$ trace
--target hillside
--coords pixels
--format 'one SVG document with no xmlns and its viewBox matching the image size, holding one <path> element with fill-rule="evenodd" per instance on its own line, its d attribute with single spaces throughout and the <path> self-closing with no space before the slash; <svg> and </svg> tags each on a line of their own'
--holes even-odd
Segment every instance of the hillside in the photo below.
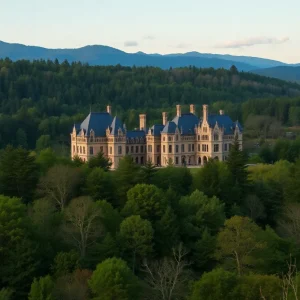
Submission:
<svg viewBox="0 0 300 300">
<path fill-rule="evenodd" d="M 263 69 L 258 69 L 250 72 L 264 76 L 277 78 L 283 80 L 291 81 L 300 83 L 300 66 L 294 66 L 296 67 L 288 66 L 280 66 L 276 67 Z"/>
<path fill-rule="evenodd" d="M 31 46 L 27 46 L 20 44 L 11 44 L 0 41 L 0 58 L 4 58 L 8 57 L 14 61 L 24 59 L 31 60 L 44 59 L 57 60 L 61 62 L 65 60 L 72 62 L 78 61 L 92 65 L 103 65 L 103 66 L 120 64 L 124 66 L 151 66 L 166 69 L 180 67 L 191 66 L 206 68 L 212 67 L 229 69 L 234 64 L 239 70 L 248 71 L 256 69 L 284 65 L 282 62 L 266 59 L 252 57 L 212 54 L 193 52 L 161 55 L 159 54 L 146 54 L 142 52 L 132 53 L 128 53 L 111 47 L 98 45 L 88 46 L 76 49 L 49 49 L 41 47 Z"/>
</svg>

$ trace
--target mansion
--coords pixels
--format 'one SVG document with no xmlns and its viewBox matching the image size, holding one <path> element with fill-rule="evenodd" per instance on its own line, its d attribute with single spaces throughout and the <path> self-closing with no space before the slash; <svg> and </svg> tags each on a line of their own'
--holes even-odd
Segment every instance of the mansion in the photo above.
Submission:
<svg viewBox="0 0 300 300">
<path fill-rule="evenodd" d="M 195 114 L 195 105 L 190 105 L 190 113 L 181 113 L 181 105 L 176 105 L 177 113 L 175 117 L 169 121 L 166 111 L 162 113 L 162 124 L 156 124 L 151 127 L 147 128 L 146 118 L 146 114 L 140 114 L 140 128 L 133 130 L 127 130 L 125 125 L 116 117 L 112 116 L 111 106 L 107 106 L 107 112 L 103 112 L 99 113 L 91 112 L 81 124 L 75 124 L 71 136 L 71 157 L 79 156 L 83 161 L 87 161 L 93 156 L 102 151 L 111 161 L 113 169 L 117 168 L 120 159 L 126 155 L 130 155 L 137 164 L 144 165 L 149 159 L 154 165 L 166 166 L 171 163 L 177 166 L 194 165 L 204 165 L 210 158 L 222 161 L 226 160 L 229 153 L 230 146 L 234 141 L 236 135 L 241 146 L 242 144 L 242 127 L 238 121 L 233 122 L 230 117 L 224 114 L 224 111 L 220 110 L 219 114 L 209 114 L 209 110 L 208 105 L 203 105 L 203 114 L 200 118 Z"/>
</svg>

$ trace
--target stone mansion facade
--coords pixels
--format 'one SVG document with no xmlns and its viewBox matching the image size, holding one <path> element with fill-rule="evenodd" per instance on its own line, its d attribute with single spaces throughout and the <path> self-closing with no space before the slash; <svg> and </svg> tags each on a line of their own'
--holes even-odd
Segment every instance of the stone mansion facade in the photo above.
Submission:
<svg viewBox="0 0 300 300">
<path fill-rule="evenodd" d="M 230 147 L 237 135 L 240 145 L 242 145 L 243 133 L 242 127 L 238 121 L 233 122 L 230 117 L 224 114 L 224 111 L 220 110 L 219 114 L 209 114 L 209 110 L 208 105 L 203 105 L 203 114 L 201 118 L 198 118 L 195 113 L 195 106 L 190 104 L 190 113 L 181 113 L 181 106 L 177 105 L 177 114 L 170 122 L 166 112 L 162 112 L 162 124 L 156 124 L 151 127 L 147 128 L 145 113 L 140 115 L 140 128 L 133 130 L 127 130 L 125 125 L 116 116 L 112 117 L 111 106 L 107 106 L 107 112 L 97 113 L 91 112 L 81 124 L 75 124 L 71 136 L 71 157 L 79 156 L 83 161 L 87 161 L 99 152 L 103 152 L 105 156 L 111 160 L 113 169 L 117 167 L 120 159 L 126 155 L 130 155 L 137 164 L 145 164 L 148 159 L 156 165 L 162 166 L 166 166 L 171 163 L 176 166 L 189 165 L 204 165 L 210 158 L 222 161 L 227 159 Z"/>
</svg>

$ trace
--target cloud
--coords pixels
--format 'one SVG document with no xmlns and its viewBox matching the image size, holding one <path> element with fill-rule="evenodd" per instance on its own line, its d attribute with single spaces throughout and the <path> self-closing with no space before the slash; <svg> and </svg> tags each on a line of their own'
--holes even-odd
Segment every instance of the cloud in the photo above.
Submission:
<svg viewBox="0 0 300 300">
<path fill-rule="evenodd" d="M 255 45 L 278 44 L 282 44 L 288 41 L 289 41 L 289 37 L 280 38 L 266 37 L 253 37 L 244 40 L 228 41 L 218 44 L 214 47 L 219 48 L 235 48 L 250 47 Z"/>
<path fill-rule="evenodd" d="M 134 47 L 138 46 L 138 42 L 136 41 L 125 41 L 124 44 L 125 47 Z"/>
<path fill-rule="evenodd" d="M 146 35 L 148 36 L 144 36 L 143 39 L 146 40 L 154 40 L 155 38 L 155 36 L 151 35 Z"/>
<path fill-rule="evenodd" d="M 191 45 L 189 44 L 184 43 L 180 43 L 172 47 L 176 48 L 181 49 L 187 48 Z"/>
</svg>

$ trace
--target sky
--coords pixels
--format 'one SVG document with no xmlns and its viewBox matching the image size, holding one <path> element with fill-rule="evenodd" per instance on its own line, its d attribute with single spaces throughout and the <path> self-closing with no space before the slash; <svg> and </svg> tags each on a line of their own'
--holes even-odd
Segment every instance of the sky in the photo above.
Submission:
<svg viewBox="0 0 300 300">
<path fill-rule="evenodd" d="M 300 63 L 300 0 L 294 0 L 186 0 L 59 0 L 0 0 L 0 40 L 7 42 L 39 46 L 50 48 L 76 48 L 88 45 L 108 45 L 129 52 L 142 51 L 146 53 L 182 53 L 192 51 L 197 51 L 203 53 L 214 53 L 253 56 L 274 59 L 289 63 Z"/>
</svg>

